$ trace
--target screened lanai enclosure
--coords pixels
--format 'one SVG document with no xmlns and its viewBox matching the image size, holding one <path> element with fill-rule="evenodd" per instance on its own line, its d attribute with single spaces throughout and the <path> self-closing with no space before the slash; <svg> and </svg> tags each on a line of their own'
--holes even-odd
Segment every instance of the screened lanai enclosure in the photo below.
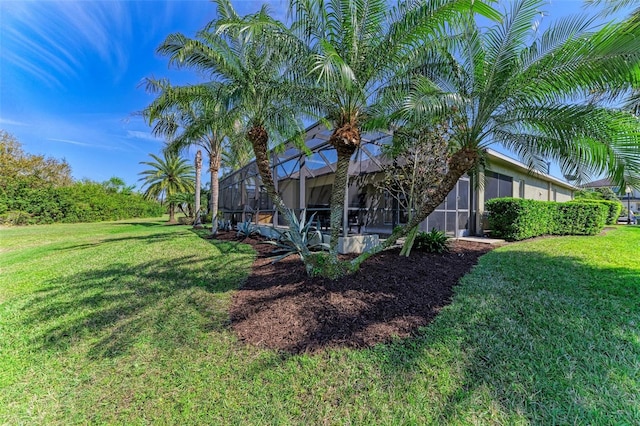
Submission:
<svg viewBox="0 0 640 426">
<path fill-rule="evenodd" d="M 304 211 L 307 218 L 314 217 L 315 227 L 328 232 L 330 211 L 329 204 L 337 159 L 337 151 L 327 142 L 332 132 L 319 123 L 307 129 L 305 141 L 310 153 L 309 155 L 291 146 L 279 153 L 272 153 L 272 172 L 277 189 L 287 206 L 295 211 L 298 216 Z M 342 234 L 390 234 L 395 226 L 404 224 L 409 216 L 397 197 L 373 183 L 384 167 L 385 161 L 381 155 L 383 145 L 391 143 L 391 135 L 384 133 L 363 134 L 361 146 L 353 155 L 349 170 L 349 184 L 344 206 Z M 243 168 L 228 175 L 220 181 L 220 195 L 219 208 L 225 220 L 230 220 L 232 224 L 247 221 L 263 224 L 286 225 L 261 185 L 261 180 L 254 161 Z M 452 237 L 468 232 L 471 214 L 471 195 L 469 177 L 463 177 L 441 205 L 420 225 L 420 230 L 427 231 L 433 228 L 444 231 Z"/>
</svg>

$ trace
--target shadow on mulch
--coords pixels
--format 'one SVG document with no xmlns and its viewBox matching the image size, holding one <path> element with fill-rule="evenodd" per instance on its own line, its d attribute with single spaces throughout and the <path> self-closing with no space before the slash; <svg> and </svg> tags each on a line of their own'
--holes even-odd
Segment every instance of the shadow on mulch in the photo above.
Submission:
<svg viewBox="0 0 640 426">
<path fill-rule="evenodd" d="M 409 258 L 399 256 L 399 250 L 388 250 L 368 259 L 357 273 L 335 281 L 321 278 L 307 278 L 302 264 L 295 255 L 273 265 L 268 255 L 274 248 L 249 238 L 243 241 L 253 246 L 258 254 L 246 283 L 234 295 L 230 311 L 231 326 L 241 341 L 259 346 L 293 353 L 314 352 L 327 348 L 347 347 L 362 348 L 389 341 L 394 337 L 407 337 L 417 332 L 418 328 L 429 324 L 442 308 L 451 302 L 452 290 L 462 276 L 471 270 L 480 256 L 491 250 L 492 245 L 452 240 L 449 253 L 441 255 L 414 252 Z M 218 239 L 229 240 L 235 238 L 235 233 L 227 232 L 218 235 Z"/>
</svg>

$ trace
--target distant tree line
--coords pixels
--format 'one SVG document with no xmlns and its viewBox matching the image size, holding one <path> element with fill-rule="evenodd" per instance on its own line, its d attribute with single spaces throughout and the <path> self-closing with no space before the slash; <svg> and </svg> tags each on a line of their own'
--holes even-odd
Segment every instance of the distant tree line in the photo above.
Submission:
<svg viewBox="0 0 640 426">
<path fill-rule="evenodd" d="M 16 225 L 105 221 L 141 217 L 152 217 L 161 216 L 166 209 L 155 201 L 148 200 L 133 191 L 134 186 L 127 186 L 122 179 L 114 177 L 102 183 L 94 182 L 88 180 L 74 181 L 71 176 L 71 168 L 66 161 L 44 156 L 26 153 L 17 139 L 6 131 L 0 130 L 0 224 L 12 224 Z"/>
</svg>

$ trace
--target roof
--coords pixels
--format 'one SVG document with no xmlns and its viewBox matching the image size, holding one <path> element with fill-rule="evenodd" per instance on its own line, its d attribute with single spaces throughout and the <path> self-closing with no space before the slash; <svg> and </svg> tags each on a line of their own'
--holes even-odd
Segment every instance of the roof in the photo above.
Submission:
<svg viewBox="0 0 640 426">
<path fill-rule="evenodd" d="M 608 178 L 603 178 L 605 179 L 601 179 L 584 184 L 583 186 L 587 188 L 593 188 L 612 187 L 617 186 L 612 183 Z"/>
<path fill-rule="evenodd" d="M 361 152 L 365 152 L 366 159 L 356 162 L 352 161 L 349 166 L 349 175 L 360 175 L 378 172 L 389 162 L 377 155 L 377 149 L 373 152 L 368 151 L 366 147 L 377 143 L 389 137 L 390 133 L 382 132 L 373 132 L 362 135 Z M 566 181 L 537 170 L 533 170 L 525 164 L 506 155 L 491 149 L 487 149 L 490 158 L 498 159 L 521 171 L 534 175 L 563 187 L 574 190 L 580 189 Z M 332 131 L 326 128 L 320 121 L 307 128 L 305 140 L 308 148 L 313 152 L 323 151 L 329 147 L 328 140 Z M 335 172 L 335 162 L 329 161 L 323 156 L 325 164 L 317 168 L 307 168 L 307 177 L 314 178 Z M 272 153 L 273 157 L 281 162 L 285 162 L 302 155 L 301 151 L 289 144 L 285 150 L 279 154 Z M 299 170 L 291 170 L 287 175 L 278 178 L 288 178 L 299 179 Z M 254 159 L 245 167 L 226 176 L 223 181 L 256 163 Z"/>
<path fill-rule="evenodd" d="M 575 190 L 579 189 L 579 188 L 564 180 L 555 177 L 549 174 L 542 172 L 538 170 L 533 170 L 525 164 L 506 155 L 491 149 L 487 149 L 487 154 L 488 152 L 491 162 L 491 156 L 495 159 L 499 159 L 524 172 L 531 174 L 540 178 L 547 181 L 550 181 L 560 186 L 570 189 Z"/>
</svg>

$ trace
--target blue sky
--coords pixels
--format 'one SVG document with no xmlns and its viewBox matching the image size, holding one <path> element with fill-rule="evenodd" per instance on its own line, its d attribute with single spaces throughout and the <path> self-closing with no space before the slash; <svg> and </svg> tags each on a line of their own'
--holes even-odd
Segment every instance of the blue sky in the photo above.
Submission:
<svg viewBox="0 0 640 426">
<path fill-rule="evenodd" d="M 138 86 L 145 77 L 168 77 L 175 85 L 198 81 L 199 76 L 194 72 L 169 69 L 167 59 L 156 54 L 155 50 L 168 34 L 179 31 L 190 37 L 215 17 L 215 5 L 207 1 L 14 1 L 0 0 L 0 127 L 17 137 L 27 152 L 66 159 L 71 165 L 74 178 L 104 181 L 113 176 L 121 177 L 129 184 L 137 184 L 138 173 L 145 168 L 138 162 L 149 160 L 148 153 L 159 153 L 164 140 L 154 138 L 145 122 L 135 114 L 154 99 Z M 246 1 L 234 3 L 240 13 L 254 12 L 262 3 Z M 284 6 L 278 1 L 272 3 L 273 13 L 282 12 Z"/>
<path fill-rule="evenodd" d="M 0 0 L 0 127 L 17 137 L 27 152 L 66 159 L 72 168 L 74 178 L 104 181 L 113 176 L 121 177 L 129 184 L 138 184 L 138 173 L 145 168 L 138 162 L 149 160 L 148 154 L 160 152 L 164 140 L 152 137 L 149 127 L 135 114 L 154 99 L 138 86 L 145 77 L 168 77 L 174 85 L 199 81 L 200 76 L 192 71 L 170 69 L 166 58 L 156 55 L 155 50 L 168 34 L 179 31 L 190 37 L 215 17 L 215 5 L 207 1 L 154 0 L 124 1 L 23 1 Z M 581 0 L 552 0 L 547 8 L 552 18 L 581 11 Z M 234 1 L 235 8 L 242 14 L 256 11 L 263 1 Z M 273 0 L 270 6 L 275 15 L 284 16 L 286 4 L 278 0 Z"/>
</svg>

